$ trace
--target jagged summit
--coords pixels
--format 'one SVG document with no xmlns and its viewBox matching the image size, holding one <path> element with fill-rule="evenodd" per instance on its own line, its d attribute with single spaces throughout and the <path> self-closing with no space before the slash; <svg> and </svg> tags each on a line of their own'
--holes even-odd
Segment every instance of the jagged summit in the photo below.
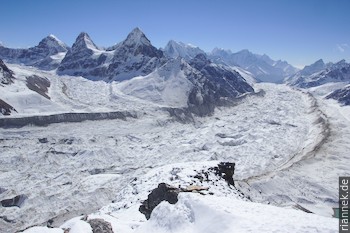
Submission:
<svg viewBox="0 0 350 233">
<path fill-rule="evenodd" d="M 326 63 L 325 65 L 324 60 L 320 59 L 309 66 L 305 66 L 305 68 L 299 72 L 285 80 L 286 83 L 290 85 L 297 86 L 303 88 L 308 88 L 322 85 L 326 83 L 333 82 L 350 82 L 350 63 L 346 63 L 346 61 L 342 60 L 334 64 L 332 63 Z"/>
<path fill-rule="evenodd" d="M 128 35 L 127 37 L 123 42 L 124 45 L 128 45 L 129 46 L 142 44 L 145 45 L 151 45 L 151 43 L 150 41 L 141 30 L 137 27 L 131 31 Z"/>
<path fill-rule="evenodd" d="M 165 52 L 166 57 L 170 58 L 174 58 L 181 57 L 188 61 L 192 59 L 197 55 L 201 53 L 206 53 L 198 47 L 190 44 L 186 44 L 182 42 L 177 42 L 173 40 L 170 40 L 167 44 L 164 49 L 164 54 Z"/>
<path fill-rule="evenodd" d="M 72 50 L 90 49 L 93 50 L 99 50 L 98 48 L 87 33 L 85 32 L 81 32 L 78 36 L 75 42 L 72 47 Z"/>
<path fill-rule="evenodd" d="M 310 75 L 316 72 L 318 72 L 326 68 L 326 65 L 322 59 L 317 60 L 315 63 L 314 63 L 308 66 L 305 66 L 303 70 L 302 70 L 299 72 L 303 75 Z"/>
<path fill-rule="evenodd" d="M 50 52 L 48 53 L 51 55 L 62 52 L 67 52 L 68 50 L 68 46 L 61 41 L 55 36 L 51 34 L 40 41 L 37 47 L 43 49 L 45 49 Z"/>
</svg>

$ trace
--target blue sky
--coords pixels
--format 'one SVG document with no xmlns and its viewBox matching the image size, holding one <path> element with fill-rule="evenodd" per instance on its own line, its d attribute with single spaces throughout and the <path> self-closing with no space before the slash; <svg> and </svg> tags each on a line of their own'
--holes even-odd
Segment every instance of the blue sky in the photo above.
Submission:
<svg viewBox="0 0 350 233">
<path fill-rule="evenodd" d="M 52 33 L 70 46 L 81 31 L 87 32 L 98 46 L 110 46 L 126 38 L 127 34 L 135 27 L 140 27 L 155 47 L 164 47 L 170 39 L 193 44 L 207 51 L 211 51 L 215 47 L 230 49 L 234 52 L 244 49 L 248 49 L 259 54 L 266 54 L 275 59 L 286 60 L 296 66 L 307 65 L 322 57 L 326 62 L 344 59 L 350 62 L 350 0 L 209 0 L 179 0 L 175 1 L 159 0 L 131 0 L 127 1 L 111 0 L 20 0 L 0 0 L 1 5 L 0 22 L 0 40 L 6 47 L 28 47 L 36 45 L 43 38 Z"/>
</svg>

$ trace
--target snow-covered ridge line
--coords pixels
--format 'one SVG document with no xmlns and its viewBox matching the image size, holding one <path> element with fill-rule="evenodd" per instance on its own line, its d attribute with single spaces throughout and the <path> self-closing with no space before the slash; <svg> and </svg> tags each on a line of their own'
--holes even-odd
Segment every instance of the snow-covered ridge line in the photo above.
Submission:
<svg viewBox="0 0 350 233">
<path fill-rule="evenodd" d="M 49 115 L 39 116 L 35 116 L 16 118 L 0 118 L 0 127 L 5 128 L 22 127 L 27 125 L 46 126 L 49 124 L 57 123 L 70 122 L 80 122 L 88 120 L 95 120 L 116 119 L 120 119 L 125 120 L 130 117 L 135 118 L 137 117 L 136 113 L 128 112 L 117 111 L 115 112 L 110 112 L 88 113 L 68 113 Z"/>
</svg>

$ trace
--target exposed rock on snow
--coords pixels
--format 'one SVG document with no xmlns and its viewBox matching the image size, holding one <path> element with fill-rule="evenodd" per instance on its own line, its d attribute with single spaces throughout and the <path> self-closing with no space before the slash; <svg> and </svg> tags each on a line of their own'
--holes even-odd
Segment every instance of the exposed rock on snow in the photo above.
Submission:
<svg viewBox="0 0 350 233">
<path fill-rule="evenodd" d="M 152 191 L 148 196 L 148 199 L 143 202 L 139 209 L 139 211 L 145 215 L 146 219 L 149 219 L 154 208 L 158 205 L 163 201 L 167 201 L 171 204 L 175 204 L 178 200 L 177 196 L 181 191 L 181 189 L 174 187 L 164 183 L 160 183 L 157 188 Z"/>
<path fill-rule="evenodd" d="M 109 112 L 103 113 L 69 113 L 59 114 L 44 116 L 37 116 L 17 118 L 0 118 L 0 127 L 5 127 L 9 128 L 14 127 L 22 127 L 28 125 L 47 126 L 48 124 L 66 122 L 80 122 L 90 120 L 118 119 L 126 120 L 126 118 L 136 118 L 136 114 L 129 112 Z M 1 105 L 1 100 L 0 103 Z"/>
<path fill-rule="evenodd" d="M 206 191 L 210 188 L 197 185 L 191 185 L 185 188 L 177 188 L 170 185 L 164 183 L 160 183 L 157 188 L 156 188 L 148 195 L 148 199 L 143 202 L 139 209 L 139 211 L 145 215 L 147 219 L 149 219 L 154 208 L 159 205 L 162 201 L 166 201 L 170 203 L 170 204 L 174 204 L 178 201 L 177 197 L 179 193 L 184 192 L 195 192 Z M 206 171 L 201 171 L 192 178 L 197 179 L 201 182 L 205 181 L 209 182 L 209 173 L 213 171 L 217 176 L 221 177 L 226 180 L 229 185 L 234 185 L 233 177 L 234 173 L 235 163 L 225 162 L 221 162 L 216 167 L 211 167 Z M 185 186 L 182 184 L 178 186 Z M 205 177 L 204 179 L 203 174 Z"/>
<path fill-rule="evenodd" d="M 12 206 L 22 207 L 22 206 L 27 198 L 27 196 L 22 194 L 23 195 L 18 195 L 12 198 L 8 199 L 1 200 L 0 202 L 3 207 L 14 207 Z"/>
<path fill-rule="evenodd" d="M 48 95 L 48 88 L 49 88 L 51 84 L 49 80 L 47 78 L 43 78 L 36 75 L 34 75 L 26 78 L 26 84 L 29 89 L 36 92 L 42 96 L 48 99 L 50 99 L 50 97 Z"/>
<path fill-rule="evenodd" d="M 325 98 L 329 99 L 333 99 L 338 100 L 338 102 L 344 105 L 350 105 L 350 85 L 348 85 L 343 88 L 336 90 L 330 94 Z"/>
<path fill-rule="evenodd" d="M 13 71 L 9 69 L 1 59 L 0 60 L 0 84 L 8 85 L 12 83 L 13 83 L 14 76 L 12 75 L 14 74 Z"/>
<path fill-rule="evenodd" d="M 15 109 L 10 105 L 4 101 L 0 99 L 0 113 L 3 115 L 7 116 L 8 115 L 12 115 L 10 114 L 14 111 L 17 112 L 16 109 Z"/>
<path fill-rule="evenodd" d="M 345 82 L 350 83 L 350 64 L 345 62 L 345 60 L 342 60 L 337 63 L 333 64 L 332 63 L 324 64 L 322 60 L 320 60 L 309 66 L 307 66 L 302 70 L 294 75 L 286 79 L 285 82 L 290 85 L 296 86 L 302 88 L 307 88 L 319 86 L 327 83 L 334 82 Z"/>
<path fill-rule="evenodd" d="M 112 228 L 111 223 L 108 222 L 102 219 L 90 219 L 86 221 L 90 224 L 93 233 L 114 233 Z"/>
<path fill-rule="evenodd" d="M 209 168 L 215 171 L 215 174 L 220 176 L 226 180 L 229 185 L 233 185 L 234 187 L 234 182 L 233 178 L 235 167 L 235 163 L 227 162 L 220 162 L 217 167 Z"/>
<path fill-rule="evenodd" d="M 120 91 L 128 95 L 136 97 L 156 103 L 171 107 L 182 108 L 186 109 L 195 114 L 201 116 L 209 115 L 213 113 L 215 107 L 220 105 L 231 104 L 240 96 L 246 93 L 254 92 L 254 89 L 235 71 L 227 67 L 220 65 L 216 65 L 209 60 L 202 54 L 198 55 L 188 63 L 184 59 L 180 58 L 174 59 L 169 61 L 164 65 L 145 77 L 137 77 L 120 84 Z M 183 120 L 191 120 L 185 115 Z M 171 113 L 176 115 L 176 111 Z"/>
<path fill-rule="evenodd" d="M 189 76 L 195 84 L 189 95 L 188 102 L 188 106 L 191 111 L 192 112 L 200 116 L 211 114 L 216 106 L 224 105 L 233 101 L 237 97 L 245 93 L 254 92 L 254 90 L 244 79 L 241 75 L 235 71 L 228 68 L 229 67 L 213 64 L 204 54 L 200 54 L 190 61 L 190 65 L 200 72 L 200 75 L 191 75 L 194 77 Z"/>
</svg>

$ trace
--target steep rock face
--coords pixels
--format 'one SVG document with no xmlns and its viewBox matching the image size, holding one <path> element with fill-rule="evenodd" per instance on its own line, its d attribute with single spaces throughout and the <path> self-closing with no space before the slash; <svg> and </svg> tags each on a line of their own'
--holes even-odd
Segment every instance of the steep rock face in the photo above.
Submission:
<svg viewBox="0 0 350 233">
<path fill-rule="evenodd" d="M 26 49 L 17 49 L 7 48 L 0 45 L 0 57 L 6 61 L 12 63 L 16 63 L 34 66 L 42 69 L 49 70 L 57 68 L 59 63 L 61 60 L 63 55 L 67 52 L 69 48 L 62 42 L 52 35 L 50 35 L 42 40 L 37 46 Z"/>
<path fill-rule="evenodd" d="M 165 58 L 162 51 L 155 48 L 144 34 L 139 28 L 135 28 L 119 46 L 115 49 L 113 58 L 111 63 L 108 68 L 107 73 L 110 80 L 117 80 L 119 81 L 129 79 L 136 76 L 143 75 L 147 75 L 166 62 Z"/>
<path fill-rule="evenodd" d="M 325 98 L 329 99 L 333 99 L 338 100 L 338 102 L 344 105 L 350 105 L 350 85 L 348 85 L 343 88 L 336 90 L 330 94 Z"/>
<path fill-rule="evenodd" d="M 93 80 L 100 80 L 111 81 L 115 80 L 119 81 L 129 79 L 141 75 L 146 75 L 155 70 L 155 68 L 165 63 L 165 58 L 162 52 L 151 45 L 151 43 L 139 28 L 135 28 L 127 37 L 124 41 L 106 50 L 99 49 L 92 41 L 86 33 L 81 33 L 76 40 L 72 47 L 71 51 L 68 52 L 58 69 L 58 74 L 80 75 Z"/>
<path fill-rule="evenodd" d="M 290 78 L 286 79 L 287 84 L 303 88 L 308 88 L 317 86 L 322 85 L 329 82 L 350 82 L 350 64 L 345 62 L 345 59 L 339 62 L 334 64 L 330 63 L 325 65 L 322 60 L 318 60 L 318 61 L 311 65 L 306 67 L 302 70 Z"/>
<path fill-rule="evenodd" d="M 254 91 L 252 87 L 244 80 L 241 75 L 228 67 L 223 65 L 217 65 L 208 60 L 204 54 L 198 55 L 188 63 L 183 58 L 179 58 L 170 60 L 164 65 L 147 76 L 134 78 L 128 81 L 123 83 L 120 90 L 126 94 L 134 96 L 143 100 L 147 100 L 152 102 L 170 107 L 183 108 L 188 108 L 191 112 L 201 116 L 211 114 L 216 106 L 225 104 L 233 100 L 237 97 L 245 93 Z"/>
<path fill-rule="evenodd" d="M 188 100 L 188 106 L 191 110 L 193 112 L 200 116 L 209 114 L 214 111 L 215 106 L 224 104 L 245 93 L 254 92 L 254 90 L 239 73 L 230 69 L 226 66 L 215 64 L 208 60 L 204 54 L 200 54 L 190 61 L 190 65 L 200 72 L 200 75 L 196 74 L 190 75 L 190 78 L 194 84 L 194 88 L 190 92 Z"/>
<path fill-rule="evenodd" d="M 12 83 L 13 83 L 13 79 L 14 79 L 13 75 L 13 71 L 10 70 L 0 58 L 0 84 L 8 85 Z"/>
<path fill-rule="evenodd" d="M 87 33 L 84 32 L 80 33 L 72 47 L 67 53 L 58 68 L 57 72 L 60 74 L 66 74 L 76 76 L 83 76 L 88 78 L 95 77 L 102 77 L 106 75 L 106 67 L 100 67 L 107 60 L 108 54 L 98 48 L 91 39 Z"/>
<path fill-rule="evenodd" d="M 176 58 L 181 57 L 188 61 L 192 59 L 199 54 L 204 54 L 205 52 L 198 47 L 180 42 L 175 42 L 174 40 L 170 40 L 164 49 L 164 53 L 166 57 L 171 58 Z"/>
<path fill-rule="evenodd" d="M 227 64 L 231 66 L 239 66 L 248 71 L 252 73 L 254 77 L 262 81 L 271 82 L 281 83 L 285 77 L 289 76 L 297 72 L 297 69 L 286 62 L 281 60 L 275 61 L 266 55 L 260 55 L 252 53 L 248 50 L 243 50 L 233 54 L 230 50 L 225 50 L 216 48 L 208 55 L 214 62 Z"/>
<path fill-rule="evenodd" d="M 327 66 L 321 58 L 320 60 L 318 60 L 314 63 L 308 66 L 305 66 L 299 73 L 303 75 L 310 75 L 317 72 L 321 71 L 327 68 Z"/>
</svg>

